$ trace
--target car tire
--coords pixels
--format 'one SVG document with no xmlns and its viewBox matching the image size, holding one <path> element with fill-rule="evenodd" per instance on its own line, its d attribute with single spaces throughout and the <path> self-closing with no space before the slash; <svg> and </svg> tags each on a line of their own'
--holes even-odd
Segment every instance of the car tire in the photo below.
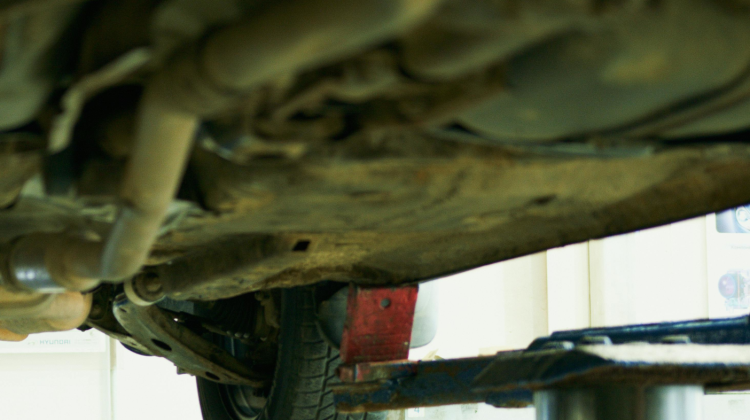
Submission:
<svg viewBox="0 0 750 420">
<path fill-rule="evenodd" d="M 225 385 L 198 378 L 198 391 L 204 420 L 385 420 L 386 412 L 351 414 L 339 414 L 335 410 L 331 385 L 339 381 L 335 373 L 340 363 L 338 351 L 330 346 L 321 336 L 316 322 L 314 290 L 310 288 L 295 288 L 282 290 L 281 309 L 281 326 L 279 340 L 279 350 L 273 383 L 264 407 L 255 414 L 239 412 L 231 401 L 232 385 Z"/>
</svg>

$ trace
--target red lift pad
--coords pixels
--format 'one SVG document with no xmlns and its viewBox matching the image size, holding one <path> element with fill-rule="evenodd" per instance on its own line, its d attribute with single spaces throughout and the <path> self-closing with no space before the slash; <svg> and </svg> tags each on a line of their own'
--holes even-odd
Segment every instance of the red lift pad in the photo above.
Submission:
<svg viewBox="0 0 750 420">
<path fill-rule="evenodd" d="M 394 288 L 361 288 L 350 284 L 347 307 L 347 316 L 340 349 L 340 356 L 343 363 L 348 365 L 362 363 L 392 361 L 408 359 L 411 336 L 418 290 L 418 286 L 410 286 Z"/>
</svg>

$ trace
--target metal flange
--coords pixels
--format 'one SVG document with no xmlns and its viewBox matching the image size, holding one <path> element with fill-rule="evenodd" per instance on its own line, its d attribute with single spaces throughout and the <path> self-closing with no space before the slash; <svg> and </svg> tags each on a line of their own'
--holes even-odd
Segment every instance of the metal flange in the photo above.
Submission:
<svg viewBox="0 0 750 420">
<path fill-rule="evenodd" d="M 115 301 L 113 309 L 115 317 L 134 339 L 151 353 L 165 358 L 173 362 L 181 371 L 216 382 L 260 388 L 268 385 L 270 378 L 254 371 L 222 348 L 181 325 L 165 312 L 155 306 L 138 306 L 129 301 L 124 295 L 120 295 Z"/>
</svg>

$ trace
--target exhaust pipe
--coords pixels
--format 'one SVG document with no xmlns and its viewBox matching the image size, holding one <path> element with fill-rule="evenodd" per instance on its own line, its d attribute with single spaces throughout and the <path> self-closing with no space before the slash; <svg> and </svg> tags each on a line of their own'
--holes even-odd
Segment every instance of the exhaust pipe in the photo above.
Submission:
<svg viewBox="0 0 750 420">
<path fill-rule="evenodd" d="M 145 262 L 180 182 L 190 152 L 195 131 L 202 117 L 209 116 L 230 107 L 250 89 L 274 77 L 320 65 L 354 53 L 365 47 L 385 40 L 417 23 L 435 9 L 442 0 L 386 0 L 380 1 L 297 0 L 275 2 L 262 12 L 234 25 L 223 28 L 178 56 L 153 77 L 146 87 L 138 112 L 135 145 L 125 173 L 119 197 L 121 205 L 116 221 L 104 240 L 96 240 L 67 233 L 29 235 L 15 240 L 8 258 L 9 275 L 3 276 L 5 285 L 16 289 L 46 293 L 90 290 L 103 281 L 121 282 L 137 273 Z"/>
</svg>

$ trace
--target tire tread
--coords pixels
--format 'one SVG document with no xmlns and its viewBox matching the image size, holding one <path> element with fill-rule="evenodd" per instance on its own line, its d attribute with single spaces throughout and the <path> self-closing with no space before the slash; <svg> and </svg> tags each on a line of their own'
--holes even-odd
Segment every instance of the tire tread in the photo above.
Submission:
<svg viewBox="0 0 750 420">
<path fill-rule="evenodd" d="M 320 335 L 316 322 L 314 293 L 312 288 L 296 288 L 283 291 L 281 329 L 279 344 L 279 353 L 274 382 L 265 409 L 258 420 L 384 420 L 387 413 L 343 414 L 336 412 L 333 392 L 329 387 L 338 381 L 336 370 L 340 363 L 338 350 L 330 347 Z M 204 420 L 237 420 L 236 416 L 227 413 L 226 408 L 217 406 L 216 398 L 209 398 L 212 390 L 216 392 L 222 385 L 199 379 L 198 386 Z"/>
</svg>

